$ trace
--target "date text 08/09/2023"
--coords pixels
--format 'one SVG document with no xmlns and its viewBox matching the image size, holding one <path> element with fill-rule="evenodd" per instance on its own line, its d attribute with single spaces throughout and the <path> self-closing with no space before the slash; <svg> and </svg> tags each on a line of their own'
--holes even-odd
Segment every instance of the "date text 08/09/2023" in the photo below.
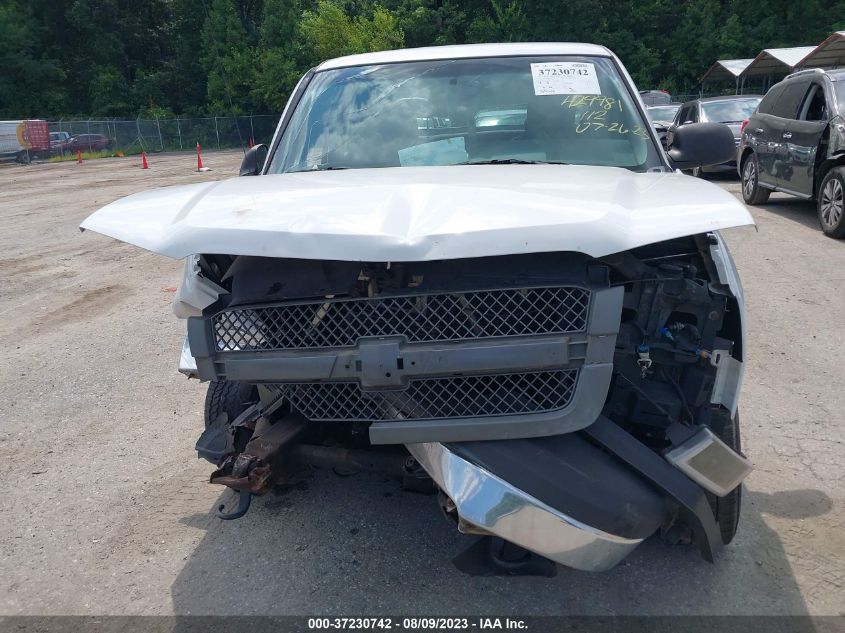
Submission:
<svg viewBox="0 0 845 633">
<path fill-rule="evenodd" d="M 308 630 L 361 630 L 368 631 L 386 630 L 409 631 L 445 631 L 468 630 L 527 630 L 528 626 L 524 619 L 505 617 L 478 617 L 474 618 L 454 617 L 405 617 L 400 619 L 389 617 L 334 617 L 330 618 L 308 618 Z"/>
</svg>

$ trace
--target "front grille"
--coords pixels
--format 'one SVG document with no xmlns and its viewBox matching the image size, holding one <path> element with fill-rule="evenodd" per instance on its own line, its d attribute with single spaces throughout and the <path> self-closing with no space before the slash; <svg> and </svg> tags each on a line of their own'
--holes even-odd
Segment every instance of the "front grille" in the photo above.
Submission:
<svg viewBox="0 0 845 633">
<path fill-rule="evenodd" d="M 213 327 L 218 351 L 282 350 L 351 347 L 362 337 L 385 336 L 405 336 L 410 343 L 466 340 L 496 337 L 580 332 L 586 329 L 590 291 L 576 286 L 563 286 L 355 299 L 328 300 L 312 303 L 296 303 L 225 310 L 213 316 Z"/>
<path fill-rule="evenodd" d="M 411 379 L 404 390 L 363 391 L 356 382 L 320 383 L 286 383 L 267 386 L 290 401 L 293 408 L 312 421 L 380 421 L 483 417 L 535 413 L 558 410 L 568 405 L 574 393 L 578 373 L 576 369 L 502 374 Z"/>
</svg>

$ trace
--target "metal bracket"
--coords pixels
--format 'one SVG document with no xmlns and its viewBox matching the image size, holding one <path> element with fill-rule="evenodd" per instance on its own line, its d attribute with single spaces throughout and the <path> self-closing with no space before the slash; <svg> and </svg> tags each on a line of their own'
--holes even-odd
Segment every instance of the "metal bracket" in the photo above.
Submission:
<svg viewBox="0 0 845 633">
<path fill-rule="evenodd" d="M 710 401 L 713 404 L 721 404 L 730 411 L 732 415 L 736 413 L 741 382 L 743 364 L 731 356 L 728 350 L 713 350 L 710 357 L 710 362 L 716 369 L 715 379 Z"/>
</svg>

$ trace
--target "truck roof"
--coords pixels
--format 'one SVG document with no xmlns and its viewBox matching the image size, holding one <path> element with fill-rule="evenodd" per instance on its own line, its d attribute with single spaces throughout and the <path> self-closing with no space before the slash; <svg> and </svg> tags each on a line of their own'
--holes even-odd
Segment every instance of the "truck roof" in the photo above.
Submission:
<svg viewBox="0 0 845 633">
<path fill-rule="evenodd" d="M 353 55 L 328 60 L 316 67 L 318 71 L 354 66 L 419 61 L 494 57 L 559 55 L 575 55 L 613 57 L 612 53 L 605 47 L 593 44 L 579 43 L 561 43 L 546 42 L 542 43 L 512 43 L 478 44 L 443 46 L 401 49 Z"/>
</svg>

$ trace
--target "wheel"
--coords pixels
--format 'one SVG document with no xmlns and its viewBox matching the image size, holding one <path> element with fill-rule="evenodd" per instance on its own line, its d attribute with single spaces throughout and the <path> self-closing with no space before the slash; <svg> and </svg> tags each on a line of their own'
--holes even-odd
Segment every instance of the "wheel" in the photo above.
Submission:
<svg viewBox="0 0 845 633">
<path fill-rule="evenodd" d="M 20 164 L 27 165 L 31 163 L 31 157 L 28 151 L 23 151 L 18 154 L 17 160 Z"/>
<path fill-rule="evenodd" d="M 770 195 L 770 190 L 761 187 L 759 183 L 759 165 L 756 154 L 752 153 L 745 161 L 743 165 L 741 182 L 743 198 L 746 204 L 756 205 L 765 203 L 768 199 Z"/>
<path fill-rule="evenodd" d="M 819 193 L 817 197 L 818 214 L 823 232 L 831 238 L 845 238 L 845 168 L 837 167 L 830 170 L 826 175 L 819 189 Z"/>
<path fill-rule="evenodd" d="M 251 405 L 258 400 L 257 388 L 253 385 L 247 383 L 224 381 L 211 381 L 206 395 L 204 411 L 205 426 L 209 427 L 215 422 L 221 413 L 226 413 L 229 424 L 233 421 Z M 245 428 L 238 428 L 235 434 L 235 446 L 238 451 L 242 451 L 249 439 L 251 431 Z"/>
<path fill-rule="evenodd" d="M 741 505 L 742 484 L 724 497 L 718 497 L 707 492 L 707 496 L 719 528 L 723 543 L 727 545 L 732 541 L 736 533 L 739 521 Z M 712 415 L 711 430 L 734 451 L 741 452 L 741 447 L 739 413 L 732 419 L 729 411 L 724 409 L 720 409 Z"/>
<path fill-rule="evenodd" d="M 205 423 L 206 427 L 212 424 L 221 413 L 225 412 L 228 416 L 229 423 L 234 420 L 258 399 L 256 387 L 247 383 L 228 381 L 210 381 L 205 401 Z"/>
</svg>

